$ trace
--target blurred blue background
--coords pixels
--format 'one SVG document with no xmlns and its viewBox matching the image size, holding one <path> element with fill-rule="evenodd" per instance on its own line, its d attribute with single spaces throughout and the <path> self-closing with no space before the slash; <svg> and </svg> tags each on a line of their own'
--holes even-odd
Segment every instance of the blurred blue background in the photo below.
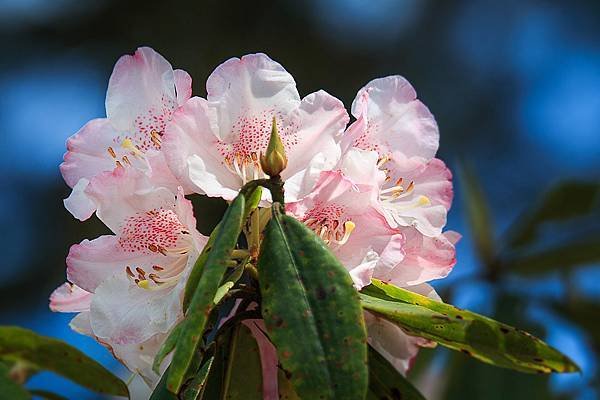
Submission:
<svg viewBox="0 0 600 400">
<path fill-rule="evenodd" d="M 410 80 L 436 117 L 441 129 L 440 157 L 455 169 L 458 158 L 467 161 L 480 179 L 499 233 L 519 218 L 555 182 L 574 178 L 597 183 L 600 177 L 600 1 L 549 2 L 538 0 L 505 1 L 335 0 L 226 2 L 222 1 L 150 1 L 0 0 L 0 111 L 1 140 L 0 217 L 2 251 L 0 323 L 19 325 L 68 341 L 125 377 L 126 373 L 99 344 L 68 330 L 69 315 L 51 313 L 47 307 L 49 293 L 65 279 L 64 259 L 71 244 L 107 231 L 96 220 L 78 224 L 61 206 L 69 192 L 57 169 L 65 149 L 65 140 L 91 118 L 104 116 L 104 95 L 112 66 L 119 56 L 145 44 L 154 47 L 177 67 L 189 71 L 194 79 L 194 93 L 203 96 L 205 79 L 215 66 L 229 57 L 262 50 L 281 63 L 296 77 L 301 95 L 323 88 L 350 105 L 356 91 L 372 78 L 399 73 Z M 462 200 L 461 182 L 457 179 L 457 196 L 447 226 L 465 235 L 458 247 L 458 263 L 450 278 L 434 283 L 447 300 L 527 327 L 576 360 L 582 367 L 583 373 L 547 378 L 502 371 L 441 350 L 424 354 L 413 378 L 432 399 L 469 398 L 561 398 L 594 399 L 600 397 L 597 352 L 598 336 L 547 308 L 549 302 L 563 303 L 568 291 L 593 302 L 600 300 L 600 273 L 595 263 L 584 265 L 565 276 L 560 270 L 525 278 L 515 274 L 499 280 L 486 278 L 473 246 Z M 94 395 L 51 374 L 40 374 L 31 381 L 32 388 L 57 388 L 70 399 L 93 399 Z M 572 224 L 568 229 L 586 236 L 598 226 L 597 214 Z M 564 227 L 547 235 L 561 238 Z"/>
</svg>

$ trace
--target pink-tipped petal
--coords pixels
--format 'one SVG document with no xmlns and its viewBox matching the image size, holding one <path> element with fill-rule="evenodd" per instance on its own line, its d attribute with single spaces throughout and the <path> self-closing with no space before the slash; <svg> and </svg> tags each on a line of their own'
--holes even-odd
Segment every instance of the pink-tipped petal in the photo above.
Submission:
<svg viewBox="0 0 600 400">
<path fill-rule="evenodd" d="M 283 123 L 279 128 L 286 150 L 288 165 L 282 174 L 283 180 L 294 179 L 303 179 L 302 176 L 307 173 L 307 166 L 311 164 L 315 166 L 313 161 L 316 156 L 320 156 L 320 166 L 321 170 L 331 169 L 338 161 L 341 155 L 339 144 L 342 133 L 348 122 L 349 118 L 342 102 L 324 91 L 320 90 L 307 96 L 301 101 L 300 105 Z M 290 187 L 285 195 L 293 201 L 301 197 L 301 193 L 293 193 Z M 310 171 L 314 175 L 314 171 Z"/>
<path fill-rule="evenodd" d="M 456 254 L 454 246 L 443 234 L 437 237 L 428 237 L 423 235 L 413 228 L 404 228 L 402 231 L 406 238 L 406 244 L 404 249 L 406 254 L 403 260 L 390 271 L 388 275 L 381 278 L 399 286 L 410 286 L 436 279 L 444 278 L 449 274 L 456 262 Z"/>
<path fill-rule="evenodd" d="M 167 127 L 166 133 L 163 139 L 163 150 L 170 169 L 187 192 L 195 192 L 214 197 L 222 197 L 232 199 L 238 192 L 231 188 L 239 188 L 242 184 L 241 179 L 228 170 L 224 163 L 224 159 L 217 149 L 218 139 L 211 127 L 211 114 L 215 111 L 209 108 L 206 100 L 198 97 L 193 97 L 174 113 L 173 119 Z"/>
<path fill-rule="evenodd" d="M 149 47 L 141 47 L 132 55 L 124 55 L 117 62 L 110 78 L 106 98 L 106 110 L 108 119 L 117 130 L 126 132 L 141 144 L 146 143 L 150 146 L 150 134 L 153 130 L 159 133 L 164 132 L 164 126 L 171 116 L 173 109 L 178 105 L 175 90 L 175 79 L 172 67 L 166 59 Z"/>
<path fill-rule="evenodd" d="M 146 175 L 138 170 L 128 167 L 119 167 L 113 171 L 100 174 L 91 180 L 85 191 L 86 195 L 93 200 L 97 207 L 97 215 L 114 233 L 118 233 L 127 218 L 138 213 L 161 208 L 172 209 L 175 204 L 175 196 L 169 189 L 162 187 L 155 187 Z"/>
<path fill-rule="evenodd" d="M 439 133 L 436 121 L 425 105 L 418 100 L 414 89 L 406 79 L 400 76 L 389 76 L 371 81 L 359 91 L 352 105 L 352 113 L 357 119 L 358 126 L 349 128 L 345 144 L 369 150 L 376 150 L 383 156 L 399 150 L 408 157 L 418 156 L 427 159 L 433 158 L 438 148 L 439 142 Z"/>
<path fill-rule="evenodd" d="M 82 178 L 90 179 L 99 173 L 105 171 L 112 171 L 116 165 L 116 158 L 112 158 L 111 151 L 118 156 L 119 147 L 115 141 L 119 134 L 113 127 L 107 119 L 102 118 L 100 119 L 93 119 L 86 124 L 74 135 L 67 140 L 67 151 L 64 156 L 64 160 L 60 167 L 61 173 L 66 182 L 70 187 L 74 187 Z"/>
<path fill-rule="evenodd" d="M 148 270 L 155 264 L 162 265 L 164 256 L 149 251 L 143 252 L 137 252 L 131 251 L 131 244 L 112 235 L 105 235 L 92 240 L 84 240 L 79 244 L 71 246 L 67 259 L 67 276 L 70 281 L 87 291 L 92 292 L 105 280 L 115 274 L 126 275 L 126 266 L 135 271 L 135 266 L 146 266 Z"/>
<path fill-rule="evenodd" d="M 50 297 L 50 309 L 55 312 L 80 312 L 89 310 L 91 302 L 92 294 L 69 282 L 66 282 L 53 291 Z"/>
<path fill-rule="evenodd" d="M 248 130 L 253 123 L 265 123 L 260 130 L 268 139 L 272 117 L 277 116 L 279 121 L 300 104 L 300 100 L 293 77 L 278 63 L 272 60 L 264 54 L 248 54 L 240 58 L 232 58 L 219 65 L 209 77 L 206 84 L 209 104 L 215 107 L 217 112 L 217 121 L 220 139 L 227 142 L 239 134 L 241 130 Z"/>
<path fill-rule="evenodd" d="M 176 91 L 177 102 L 180 106 L 184 104 L 192 95 L 192 78 L 185 70 L 177 69 L 172 72 L 174 72 L 174 79 Z"/>
</svg>

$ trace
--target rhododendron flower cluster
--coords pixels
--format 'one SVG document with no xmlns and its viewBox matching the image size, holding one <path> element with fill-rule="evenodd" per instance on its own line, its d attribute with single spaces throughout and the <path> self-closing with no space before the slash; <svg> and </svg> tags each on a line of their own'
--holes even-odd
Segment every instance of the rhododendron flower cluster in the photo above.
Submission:
<svg viewBox="0 0 600 400">
<path fill-rule="evenodd" d="M 50 307 L 56 311 L 77 313 L 70 326 L 103 344 L 132 371 L 140 374 L 152 386 L 159 377 L 151 368 L 155 354 L 171 330 L 183 317 L 183 291 L 192 266 L 208 240 L 196 230 L 196 220 L 203 220 L 203 209 L 194 210 L 186 195 L 196 194 L 232 200 L 247 182 L 266 177 L 259 158 L 265 153 L 274 123 L 289 161 L 281 174 L 285 192 L 285 210 L 316 233 L 344 265 L 359 290 L 374 278 L 439 299 L 427 282 L 447 276 L 456 262 L 454 246 L 460 235 L 443 231 L 452 199 L 452 175 L 443 162 L 435 157 L 440 137 L 435 119 L 404 77 L 392 76 L 373 80 L 359 90 L 351 108 L 353 123 L 341 101 L 323 90 L 300 97 L 293 77 L 279 64 L 262 53 L 226 60 L 207 78 L 205 98 L 192 96 L 190 75 L 181 70 L 174 70 L 167 60 L 150 48 L 142 48 L 118 61 L 111 76 L 106 97 L 106 118 L 92 120 L 68 140 L 61 173 L 73 192 L 65 201 L 66 208 L 81 221 L 95 214 L 113 233 L 73 245 L 66 260 L 68 281 L 51 295 Z M 369 343 L 404 374 L 420 347 L 431 344 L 427 340 L 407 335 L 397 326 L 365 311 Z M 247 322 L 261 348 L 265 398 L 277 398 L 277 357 L 258 319 Z M 271 193 L 263 191 L 260 207 L 267 210 L 272 204 Z"/>
</svg>

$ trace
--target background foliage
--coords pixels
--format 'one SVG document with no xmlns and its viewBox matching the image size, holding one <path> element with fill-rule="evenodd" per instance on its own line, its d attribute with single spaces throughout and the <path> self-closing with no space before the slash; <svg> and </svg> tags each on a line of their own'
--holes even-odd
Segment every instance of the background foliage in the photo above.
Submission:
<svg viewBox="0 0 600 400">
<path fill-rule="evenodd" d="M 141 45 L 151 45 L 175 65 L 193 74 L 195 94 L 204 95 L 204 78 L 225 58 L 262 50 L 281 63 L 296 77 L 301 94 L 323 88 L 349 104 L 360 86 L 375 77 L 398 73 L 408 78 L 435 115 L 442 131 L 440 156 L 456 171 L 457 196 L 448 227 L 466 234 L 458 249 L 459 262 L 450 278 L 435 284 L 445 299 L 533 332 L 567 353 L 583 367 L 583 374 L 546 378 L 495 369 L 441 349 L 423 351 L 411 376 L 431 399 L 530 397 L 532 392 L 540 393 L 536 398 L 597 398 L 599 384 L 598 372 L 600 276 L 598 265 L 598 183 L 600 162 L 600 5 L 593 1 L 551 3 L 537 0 L 441 2 L 410 0 L 251 1 L 90 1 L 4 0 L 0 2 L 0 112 L 2 155 L 0 159 L 0 218 L 3 254 L 0 287 L 0 323 L 24 326 L 73 343 L 111 369 L 120 370 L 109 354 L 95 343 L 68 330 L 68 316 L 47 311 L 47 295 L 64 280 L 64 258 L 70 244 L 105 232 L 99 221 L 77 224 L 63 208 L 61 200 L 68 192 L 57 171 L 66 138 L 92 117 L 102 116 L 107 79 L 117 58 Z M 94 399 L 91 393 L 44 373 L 33 378 L 32 386 L 51 389 L 59 385 L 69 398 Z M 205 234 L 216 223 L 224 204 L 216 200 L 200 200 L 207 211 L 201 228 Z M 459 175 L 458 158 L 464 162 Z M 553 193 L 543 201 L 545 191 Z"/>
</svg>

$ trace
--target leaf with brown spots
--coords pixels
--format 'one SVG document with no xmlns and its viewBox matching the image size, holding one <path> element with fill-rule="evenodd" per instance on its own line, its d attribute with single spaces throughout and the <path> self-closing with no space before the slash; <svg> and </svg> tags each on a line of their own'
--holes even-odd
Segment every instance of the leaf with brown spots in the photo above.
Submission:
<svg viewBox="0 0 600 400">
<path fill-rule="evenodd" d="M 493 365 L 529 373 L 574 372 L 579 371 L 579 367 L 570 359 L 531 334 L 470 311 L 461 310 L 451 305 L 443 303 L 378 280 L 373 279 L 372 284 L 361 290 L 361 303 L 364 308 L 385 318 L 401 327 L 415 336 L 419 336 L 432 340 L 452 349 L 460 351 L 482 361 Z"/>
<path fill-rule="evenodd" d="M 362 311 L 351 278 L 347 272 L 318 236 L 294 218 L 284 215 L 277 203 L 273 206 L 272 217 L 266 228 L 258 265 L 261 293 L 263 301 L 262 312 L 270 338 L 276 347 L 283 369 L 291 375 L 289 379 L 299 397 L 305 399 L 333 399 L 362 400 L 366 394 L 368 381 L 366 335 Z"/>
</svg>

